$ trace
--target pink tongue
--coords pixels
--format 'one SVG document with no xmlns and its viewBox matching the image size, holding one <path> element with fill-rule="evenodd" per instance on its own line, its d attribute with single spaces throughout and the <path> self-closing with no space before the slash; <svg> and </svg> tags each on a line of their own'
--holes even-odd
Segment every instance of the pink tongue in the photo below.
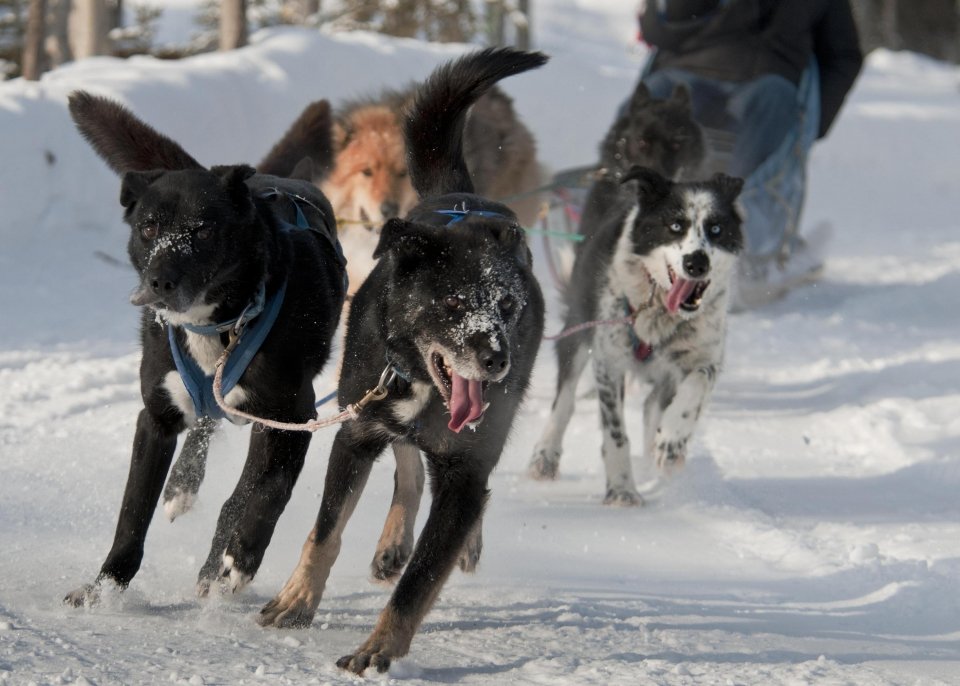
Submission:
<svg viewBox="0 0 960 686">
<path fill-rule="evenodd" d="M 667 296 L 667 308 L 670 313 L 676 313 L 680 306 L 690 295 L 696 287 L 696 282 L 677 277 L 672 286 Z"/>
<path fill-rule="evenodd" d="M 451 418 L 447 427 L 458 434 L 465 425 L 480 418 L 483 413 L 483 401 L 482 382 L 478 380 L 468 380 L 460 376 L 455 372 L 451 372 L 452 388 L 449 404 Z"/>
</svg>

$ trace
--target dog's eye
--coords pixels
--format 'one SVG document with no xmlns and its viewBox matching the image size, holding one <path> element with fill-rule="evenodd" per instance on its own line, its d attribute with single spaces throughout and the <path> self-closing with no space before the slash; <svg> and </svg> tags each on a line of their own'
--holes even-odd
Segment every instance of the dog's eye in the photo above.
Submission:
<svg viewBox="0 0 960 686">
<path fill-rule="evenodd" d="M 674 232 L 675 233 L 680 233 L 683 229 L 682 225 L 678 222 L 672 222 L 669 227 L 670 231 Z"/>
<path fill-rule="evenodd" d="M 446 297 L 444 302 L 446 306 L 452 310 L 459 310 L 463 308 L 463 302 L 460 297 L 451 295 Z"/>
<path fill-rule="evenodd" d="M 373 170 L 369 168 L 364 168 L 361 173 L 366 177 L 372 177 L 373 175 Z"/>
<path fill-rule="evenodd" d="M 404 170 L 401 170 L 396 173 L 397 178 L 404 178 L 408 176 L 408 172 L 405 168 Z"/>
<path fill-rule="evenodd" d="M 207 241 L 211 238 L 213 234 L 212 229 L 205 227 L 200 229 L 196 232 L 196 236 L 199 240 L 203 241 Z"/>
<path fill-rule="evenodd" d="M 507 295 L 500 299 L 499 304 L 500 309 L 503 313 L 508 314 L 514 310 L 515 302 L 514 298 L 510 295 Z"/>
<path fill-rule="evenodd" d="M 157 237 L 158 233 L 158 227 L 155 225 L 149 225 L 143 226 L 140 230 L 141 236 L 146 240 L 153 240 Z"/>
<path fill-rule="evenodd" d="M 722 227 L 720 225 L 716 224 L 710 227 L 709 231 L 711 235 L 715 236 L 720 235 L 722 231 Z"/>
</svg>

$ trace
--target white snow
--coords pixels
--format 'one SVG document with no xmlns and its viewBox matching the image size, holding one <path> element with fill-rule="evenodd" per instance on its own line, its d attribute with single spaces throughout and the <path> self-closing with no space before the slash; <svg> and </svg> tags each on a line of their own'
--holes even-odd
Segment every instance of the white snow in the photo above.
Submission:
<svg viewBox="0 0 960 686">
<path fill-rule="evenodd" d="M 556 484 L 530 482 L 524 470 L 552 401 L 554 365 L 551 347 L 544 344 L 528 401 L 494 478 L 485 524 L 483 557 L 475 577 L 454 573 L 391 679 L 416 684 L 960 684 L 960 291 L 960 71 L 912 54 L 874 52 L 834 132 L 814 150 L 805 224 L 833 223 L 826 277 L 777 304 L 731 318 L 725 370 L 682 473 L 645 493 L 648 505 L 636 510 L 602 508 L 603 480 L 595 400 L 579 401 Z M 94 577 L 112 539 L 139 404 L 137 313 L 126 300 L 136 281 L 126 264 L 118 182 L 75 132 L 64 107 L 67 93 L 81 87 L 118 98 L 205 163 L 256 162 L 307 101 L 325 96 L 336 102 L 420 77 L 467 46 L 437 46 L 367 34 L 332 35 L 288 28 L 258 33 L 249 49 L 179 61 L 93 59 L 66 66 L 31 84 L 12 80 L 0 89 L 0 684 L 267 683 L 353 683 L 333 662 L 365 638 L 389 592 L 368 582 L 368 565 L 392 495 L 392 459 L 379 462 L 350 526 L 313 627 L 298 632 L 261 630 L 251 618 L 285 582 L 316 515 L 333 431 L 316 434 L 302 475 L 257 577 L 244 593 L 197 602 L 193 588 L 219 509 L 239 476 L 249 429 L 225 426 L 212 443 L 208 473 L 193 510 L 170 524 L 158 507 L 140 573 L 125 593 L 106 588 L 99 608 L 79 611 L 60 606 L 63 593 Z M 589 163 L 619 101 L 631 90 L 643 53 L 632 46 L 633 2 L 542 0 L 534 4 L 534 37 L 554 59 L 545 68 L 504 82 L 553 169 Z M 641 470 L 640 401 L 628 400 L 635 467 Z M 550 294 L 549 333 L 561 327 L 554 289 L 540 259 L 543 288 Z M 327 391 L 335 365 L 315 386 Z M 95 256 L 97 250 L 118 259 L 118 267 Z"/>
</svg>

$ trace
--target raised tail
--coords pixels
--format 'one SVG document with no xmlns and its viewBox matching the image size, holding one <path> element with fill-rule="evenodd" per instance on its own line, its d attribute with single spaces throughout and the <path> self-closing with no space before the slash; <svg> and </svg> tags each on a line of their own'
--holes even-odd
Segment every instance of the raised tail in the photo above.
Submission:
<svg viewBox="0 0 960 686">
<path fill-rule="evenodd" d="M 313 177 L 320 178 L 326 176 L 333 167 L 332 117 L 329 103 L 324 99 L 309 104 L 257 167 L 259 173 L 289 177 L 305 158 L 311 160 Z"/>
<path fill-rule="evenodd" d="M 413 185 L 421 199 L 456 192 L 473 192 L 474 188 L 465 163 L 463 149 L 463 134 L 467 111 L 472 104 L 501 79 L 539 67 L 547 62 L 548 57 L 540 52 L 525 52 L 510 48 L 490 48 L 472 53 L 440 67 L 418 88 L 411 106 L 407 112 L 404 130 L 407 149 L 408 168 Z"/>
<path fill-rule="evenodd" d="M 202 169 L 203 167 L 176 142 L 152 128 L 119 103 L 105 97 L 93 95 L 84 91 L 75 91 L 69 97 L 69 110 L 77 128 L 101 158 L 118 174 L 134 171 Z"/>
</svg>

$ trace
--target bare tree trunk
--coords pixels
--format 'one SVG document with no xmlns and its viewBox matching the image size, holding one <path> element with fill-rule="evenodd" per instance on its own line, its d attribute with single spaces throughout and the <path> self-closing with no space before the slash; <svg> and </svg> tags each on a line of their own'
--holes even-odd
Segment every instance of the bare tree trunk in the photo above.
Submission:
<svg viewBox="0 0 960 686">
<path fill-rule="evenodd" d="M 899 0 L 883 0 L 881 11 L 881 32 L 883 36 L 884 44 L 888 47 L 894 49 L 900 49 L 902 46 L 902 39 L 899 31 L 898 10 Z"/>
<path fill-rule="evenodd" d="M 71 0 L 54 0 L 50 15 L 52 20 L 46 39 L 46 52 L 51 68 L 58 66 L 73 59 L 69 41 L 69 19 L 71 7 Z"/>
<path fill-rule="evenodd" d="M 504 32 L 504 5 L 503 0 L 485 0 L 486 4 L 486 28 L 488 44 L 492 46 L 503 46 L 505 41 Z"/>
<path fill-rule="evenodd" d="M 39 80 L 40 75 L 43 71 L 44 44 L 46 9 L 46 0 L 29 0 L 28 15 L 22 60 L 22 78 L 33 81 Z"/>
<path fill-rule="evenodd" d="M 107 36 L 108 28 L 108 19 L 105 0 L 75 0 L 73 15 L 71 19 L 71 41 L 74 54 L 77 59 L 98 55 L 107 54 L 109 44 Z"/>
<path fill-rule="evenodd" d="M 222 0 L 220 16 L 220 32 L 219 49 L 223 51 L 235 49 L 246 45 L 247 41 L 246 0 Z"/>
<path fill-rule="evenodd" d="M 321 0 L 304 0 L 304 18 L 306 18 L 316 14 L 320 12 L 321 6 Z"/>
<path fill-rule="evenodd" d="M 529 50 L 531 45 L 530 30 L 531 23 L 530 4 L 529 0 L 518 0 L 517 6 L 517 10 L 522 16 L 522 20 L 516 21 L 516 47 L 523 50 Z"/>
</svg>

